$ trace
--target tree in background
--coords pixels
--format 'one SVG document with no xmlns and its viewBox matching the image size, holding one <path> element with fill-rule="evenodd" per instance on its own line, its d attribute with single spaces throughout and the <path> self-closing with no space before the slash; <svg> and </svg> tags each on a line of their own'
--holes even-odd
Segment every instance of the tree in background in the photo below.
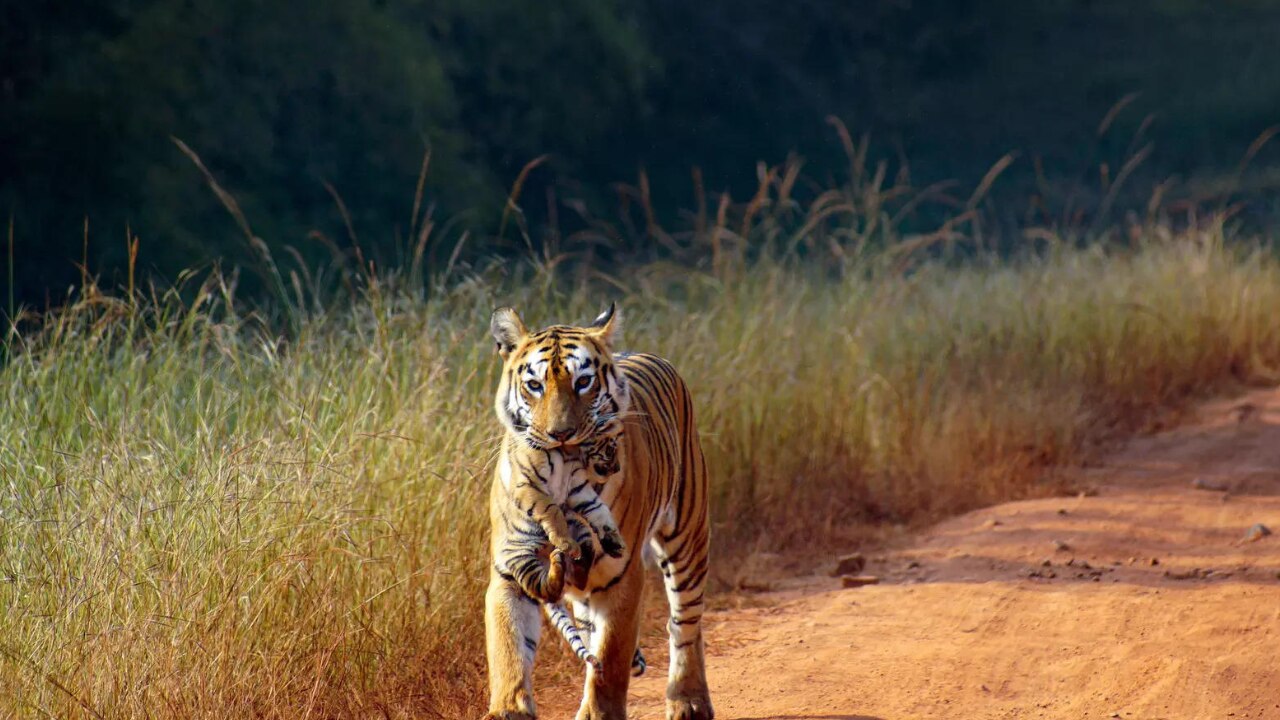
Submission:
<svg viewBox="0 0 1280 720">
<path fill-rule="evenodd" d="M 806 172 L 826 183 L 847 165 L 824 119 L 835 114 L 857 133 L 871 132 L 879 155 L 897 166 L 907 157 L 921 180 L 977 181 L 996 158 L 1013 149 L 1025 151 L 1000 184 L 1035 190 L 1032 159 L 1073 183 L 1149 141 L 1156 149 L 1137 174 L 1231 175 L 1248 143 L 1280 119 L 1280 13 L 1270 3 L 1203 0 L 1120 4 L 1073 0 L 867 0 L 863 2 L 732 0 L 577 1 L 513 4 L 484 0 L 280 0 L 66 0 L 50 4 L 0 0 L 0 208 L 16 226 L 18 296 L 39 305 L 77 279 L 87 217 L 89 268 L 113 280 L 126 261 L 125 229 L 142 239 L 142 268 L 169 279 L 184 267 L 254 262 L 244 236 L 171 137 L 185 141 L 241 205 L 255 232 L 279 255 L 289 245 L 309 264 L 352 253 L 353 242 L 335 196 L 341 198 L 365 257 L 386 266 L 404 260 L 414 190 L 425 151 L 431 152 L 426 195 L 437 214 L 485 235 L 496 226 L 505 194 L 524 163 L 545 153 L 551 158 L 528 179 L 523 200 L 535 241 L 550 198 L 602 211 L 617 202 L 611 183 L 647 172 L 657 212 L 666 218 L 692 203 L 689 170 L 701 165 L 707 189 L 743 196 L 755 187 L 755 161 L 777 162 L 794 149 L 806 157 Z M 1131 92 L 1141 92 L 1101 142 L 1094 132 L 1107 109 Z M 472 252 L 492 252 L 499 246 L 474 242 Z M 1265 171 L 1270 148 L 1252 166 Z"/>
<path fill-rule="evenodd" d="M 112 273 L 125 263 L 125 227 L 142 239 L 144 263 L 163 276 L 213 261 L 244 262 L 252 257 L 245 237 L 171 138 L 178 138 L 194 150 L 242 208 L 256 233 L 277 249 L 288 243 L 313 260 L 326 260 L 331 250 L 307 235 L 315 229 L 346 250 L 351 242 L 335 194 L 340 197 L 370 257 L 390 257 L 411 222 L 410 207 L 424 154 L 430 150 L 429 195 L 448 214 L 469 211 L 491 223 L 513 173 L 537 152 L 556 152 L 564 169 L 575 172 L 574 158 L 588 158 L 635 109 L 647 62 L 634 25 L 609 3 L 584 2 L 526 6 L 513 13 L 497 3 L 259 2 L 252 0 L 30 4 L 3 4 L 0 80 L 5 102 L 0 114 L 0 199 L 18 227 L 19 296 L 38 302 L 41 290 L 63 287 L 76 277 L 83 250 L 82 223 L 88 217 L 90 269 Z"/>
</svg>

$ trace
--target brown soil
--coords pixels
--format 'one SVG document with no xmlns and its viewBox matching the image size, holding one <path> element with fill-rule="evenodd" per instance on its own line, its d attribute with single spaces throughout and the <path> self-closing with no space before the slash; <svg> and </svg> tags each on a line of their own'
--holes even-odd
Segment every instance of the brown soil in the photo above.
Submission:
<svg viewBox="0 0 1280 720">
<path fill-rule="evenodd" d="M 921 534 L 902 549 L 872 558 L 862 574 L 879 576 L 881 583 L 842 590 L 839 578 L 813 577 L 785 582 L 780 589 L 754 597 L 757 607 L 721 610 L 708 615 L 709 678 L 720 720 L 773 720 L 879 718 L 1280 718 L 1280 389 L 1207 405 L 1180 429 L 1135 441 L 1083 474 L 1081 496 L 1007 503 L 952 519 Z M 665 665 L 656 633 L 644 639 L 652 661 L 648 674 L 632 684 L 630 718 L 661 720 Z M 571 718 L 578 693 L 550 689 L 545 718 Z M 1245 541 L 1256 522 L 1276 530 L 1278 534 Z"/>
</svg>

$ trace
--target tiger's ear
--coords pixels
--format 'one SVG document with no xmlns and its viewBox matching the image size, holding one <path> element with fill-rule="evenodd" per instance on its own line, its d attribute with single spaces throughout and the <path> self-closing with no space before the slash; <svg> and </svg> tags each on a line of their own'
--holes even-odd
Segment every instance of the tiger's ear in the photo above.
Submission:
<svg viewBox="0 0 1280 720">
<path fill-rule="evenodd" d="M 504 359 L 527 335 L 527 329 L 514 309 L 507 307 L 503 307 L 495 311 L 491 318 L 490 330 L 495 342 L 499 353 Z"/>
<path fill-rule="evenodd" d="M 612 347 L 621 340 L 622 323 L 621 312 L 617 307 L 615 302 L 611 302 L 610 306 L 595 319 L 590 326 L 596 336 L 607 346 Z"/>
</svg>

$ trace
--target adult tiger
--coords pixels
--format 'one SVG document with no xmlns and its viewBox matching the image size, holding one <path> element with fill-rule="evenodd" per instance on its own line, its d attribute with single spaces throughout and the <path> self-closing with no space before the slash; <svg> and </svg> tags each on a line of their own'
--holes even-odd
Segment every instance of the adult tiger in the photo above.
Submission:
<svg viewBox="0 0 1280 720">
<path fill-rule="evenodd" d="M 486 600 L 486 630 L 490 696 L 488 720 L 529 720 L 536 717 L 531 675 L 542 626 L 538 602 L 553 602 L 565 568 L 550 565 L 548 539 L 536 521 L 515 507 L 508 486 L 514 472 L 512 454 L 530 447 L 551 453 L 579 444 L 588 434 L 621 422 L 617 462 L 622 472 L 612 475 L 598 493 L 608 506 L 627 545 L 619 558 L 598 555 L 579 581 L 564 588 L 602 670 L 588 669 L 578 720 L 625 720 L 628 685 L 637 643 L 643 585 L 642 549 L 648 544 L 662 572 L 669 604 L 670 667 L 667 694 L 668 720 L 711 720 L 713 716 L 706 679 L 701 619 L 704 611 L 704 584 L 708 568 L 708 499 L 707 476 L 688 389 L 669 362 L 649 354 L 612 354 L 622 318 L 612 305 L 588 327 L 556 325 L 530 334 L 513 309 L 496 310 L 490 328 L 504 362 L 494 408 L 505 430 L 490 497 L 492 566 Z"/>
</svg>

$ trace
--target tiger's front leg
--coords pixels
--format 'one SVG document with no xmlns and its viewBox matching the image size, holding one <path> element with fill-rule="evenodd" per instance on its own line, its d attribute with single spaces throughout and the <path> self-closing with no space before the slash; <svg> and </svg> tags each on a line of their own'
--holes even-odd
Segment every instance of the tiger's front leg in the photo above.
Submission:
<svg viewBox="0 0 1280 720">
<path fill-rule="evenodd" d="M 643 586 L 642 564 L 637 556 L 618 582 L 608 589 L 593 592 L 580 608 L 585 609 L 592 631 L 590 636 L 593 654 L 599 659 L 602 671 L 588 670 L 583 701 L 576 718 L 580 720 L 625 720 L 628 689 L 638 634 Z"/>
<path fill-rule="evenodd" d="M 537 720 L 532 687 L 532 673 L 536 650 L 542 626 L 539 604 L 524 594 L 514 582 L 491 570 L 491 577 L 486 596 L 486 634 L 488 673 L 490 692 L 489 710 L 484 720 Z"/>
</svg>

